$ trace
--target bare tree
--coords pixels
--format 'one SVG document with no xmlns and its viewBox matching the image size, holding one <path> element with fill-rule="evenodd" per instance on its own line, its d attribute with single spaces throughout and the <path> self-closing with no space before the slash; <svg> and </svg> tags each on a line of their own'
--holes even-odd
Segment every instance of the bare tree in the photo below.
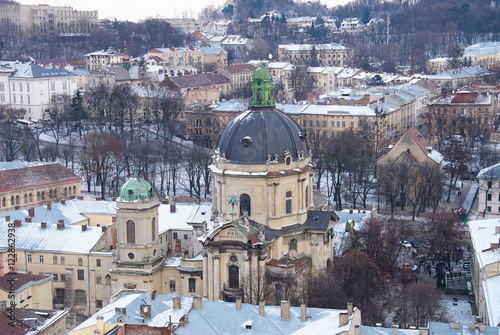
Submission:
<svg viewBox="0 0 500 335">
<path fill-rule="evenodd" d="M 441 293 L 439 289 L 432 284 L 419 282 L 421 283 L 412 284 L 403 286 L 400 296 L 396 303 L 398 322 L 401 328 L 408 328 L 411 326 L 424 327 L 428 326 L 429 322 L 440 320 L 440 315 L 443 316 L 444 312 L 441 305 Z"/>
</svg>

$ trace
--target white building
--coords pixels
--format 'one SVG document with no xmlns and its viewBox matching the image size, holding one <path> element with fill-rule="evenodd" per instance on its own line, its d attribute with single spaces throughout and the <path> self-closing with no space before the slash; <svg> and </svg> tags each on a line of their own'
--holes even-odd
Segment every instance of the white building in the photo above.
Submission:
<svg viewBox="0 0 500 335">
<path fill-rule="evenodd" d="M 17 109 L 24 109 L 26 112 L 24 118 L 36 120 L 40 119 L 49 118 L 45 111 L 50 105 L 56 95 L 74 95 L 77 89 L 77 75 L 62 69 L 47 69 L 32 63 L 6 62 L 0 62 L 0 105 L 8 106 Z"/>
<path fill-rule="evenodd" d="M 343 20 L 341 24 L 340 30 L 342 33 L 351 34 L 356 34 L 360 32 L 364 29 L 364 26 L 358 18 L 348 18 L 344 20 Z"/>
<path fill-rule="evenodd" d="M 226 36 L 227 34 L 228 28 L 232 21 L 230 20 L 224 19 L 220 19 L 222 20 L 217 20 L 209 22 L 203 27 L 203 31 L 201 31 L 205 34 L 217 36 Z"/>
<path fill-rule="evenodd" d="M 485 218 L 500 218 L 500 163 L 499 163 L 481 170 L 476 177 L 479 181 L 479 189 L 478 198 L 479 206 L 478 211 L 481 215 L 485 211 Z"/>
</svg>

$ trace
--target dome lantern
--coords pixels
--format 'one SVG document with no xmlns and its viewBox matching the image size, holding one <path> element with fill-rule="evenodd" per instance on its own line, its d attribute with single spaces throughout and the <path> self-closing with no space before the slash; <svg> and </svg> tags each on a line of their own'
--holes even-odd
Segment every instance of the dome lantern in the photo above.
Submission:
<svg viewBox="0 0 500 335">
<path fill-rule="evenodd" d="M 269 71 L 265 67 L 261 62 L 259 67 L 254 71 L 252 78 L 252 82 L 251 87 L 253 95 L 249 103 L 249 107 L 275 107 L 275 102 L 271 95 L 272 87 L 272 77 Z"/>
</svg>

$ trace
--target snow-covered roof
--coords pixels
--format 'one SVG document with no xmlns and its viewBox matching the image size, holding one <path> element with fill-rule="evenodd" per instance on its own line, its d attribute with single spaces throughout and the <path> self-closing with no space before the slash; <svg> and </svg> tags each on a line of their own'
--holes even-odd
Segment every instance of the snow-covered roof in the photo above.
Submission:
<svg viewBox="0 0 500 335">
<path fill-rule="evenodd" d="M 491 250 L 491 243 L 498 243 L 500 238 L 500 234 L 496 234 L 496 227 L 500 227 L 500 219 L 489 219 L 487 220 L 482 220 L 470 221 L 469 225 L 471 240 L 475 253 L 475 257 L 477 258 L 479 267 L 482 268 L 489 264 L 500 262 L 500 252 L 497 250 Z"/>
<path fill-rule="evenodd" d="M 193 227 L 186 223 L 192 211 L 196 209 L 198 206 L 194 204 L 175 204 L 175 212 L 171 212 L 171 206 L 168 204 L 161 204 L 158 209 L 158 213 L 159 233 L 161 234 L 169 230 L 184 230 L 191 231 Z"/>
<path fill-rule="evenodd" d="M 485 168 L 480 171 L 477 176 L 478 179 L 486 178 L 499 179 L 500 179 L 500 163 L 493 165 Z"/>
<path fill-rule="evenodd" d="M 34 215 L 32 219 L 33 222 L 46 222 L 49 224 L 56 223 L 60 220 L 64 220 L 66 225 L 71 225 L 79 223 L 88 219 L 84 214 L 91 214 L 116 215 L 116 202 L 108 201 L 82 200 L 76 199 L 71 200 L 66 200 L 65 204 L 59 203 L 52 203 L 49 210 L 46 206 L 39 206 L 34 208 Z M 11 220 L 19 220 L 24 221 L 27 216 L 28 218 L 28 209 L 20 209 L 1 213 L 3 214 L 0 217 L 0 223 L 5 222 L 5 216 L 10 216 Z"/>
<path fill-rule="evenodd" d="M 307 315 L 311 317 L 305 321 L 301 321 L 301 311 L 300 307 L 290 307 L 290 320 L 281 320 L 281 306 L 265 306 L 265 316 L 259 315 L 259 306 L 242 303 L 241 309 L 237 310 L 234 303 L 226 302 L 219 302 L 203 301 L 203 306 L 199 309 L 192 309 L 189 314 L 189 322 L 183 327 L 177 328 L 176 333 L 180 335 L 185 334 L 203 334 L 207 335 L 216 334 L 248 334 L 250 329 L 246 329 L 246 325 L 251 323 L 251 328 L 250 332 L 257 334 L 314 334 L 318 335 L 325 334 L 336 334 L 349 330 L 350 322 L 347 325 L 340 327 L 339 324 L 340 313 L 346 313 L 346 310 L 337 310 L 313 308 L 307 308 Z M 353 320 L 351 316 L 349 321 Z"/>
<path fill-rule="evenodd" d="M 316 50 L 346 50 L 347 48 L 337 43 L 330 43 L 328 44 L 294 44 L 280 45 L 279 44 L 278 49 L 283 49 L 287 51 L 305 51 L 312 50 L 313 46 Z"/>
<path fill-rule="evenodd" d="M 118 319 L 123 314 L 115 309 L 121 310 L 126 307 L 126 315 L 123 315 L 124 321 L 126 325 L 146 325 L 150 327 L 168 327 L 170 319 L 174 325 L 178 324 L 181 317 L 188 313 L 192 305 L 193 297 L 181 297 L 181 308 L 177 310 L 173 309 L 173 295 L 156 295 L 155 300 L 151 299 L 151 294 L 144 293 L 138 294 L 122 293 L 117 299 L 100 310 L 85 321 L 72 330 L 75 331 L 91 327 L 96 325 L 98 316 L 103 317 L 105 323 L 118 324 Z M 143 305 L 147 305 L 151 306 L 151 318 L 144 317 L 141 313 Z"/>
<path fill-rule="evenodd" d="M 488 314 L 489 324 L 491 325 L 500 326 L 500 275 L 496 275 L 496 276 L 486 279 L 482 282 Z M 499 334 L 500 330 L 497 330 Z"/>
<path fill-rule="evenodd" d="M 500 53 L 500 42 L 496 41 L 497 42 L 484 42 L 475 44 L 468 47 L 464 49 L 463 56 L 463 57 L 486 56 L 492 56 L 499 55 Z"/>
<path fill-rule="evenodd" d="M 92 249 L 99 241 L 103 233 L 101 227 L 87 227 L 86 231 L 83 231 L 81 226 L 65 226 L 64 229 L 58 230 L 56 224 L 47 224 L 45 228 L 41 228 L 40 222 L 27 223 L 23 222 L 21 226 L 16 228 L 16 250 L 23 250 L 84 254 L 89 254 Z M 0 221 L 0 247 L 8 247 L 8 226 L 5 222 L 4 217 Z"/>
</svg>

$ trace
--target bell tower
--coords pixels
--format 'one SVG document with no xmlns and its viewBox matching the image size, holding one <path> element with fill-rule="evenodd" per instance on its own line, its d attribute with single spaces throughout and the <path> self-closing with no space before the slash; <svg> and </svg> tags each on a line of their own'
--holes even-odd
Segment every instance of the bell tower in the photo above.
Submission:
<svg viewBox="0 0 500 335">
<path fill-rule="evenodd" d="M 112 272 L 117 282 L 117 290 L 125 288 L 134 288 L 161 291 L 161 270 L 163 263 L 163 256 L 159 248 L 158 221 L 158 213 L 159 201 L 150 183 L 139 177 L 136 169 L 134 177 L 127 181 L 121 189 L 117 202 L 117 217 L 116 221 L 118 249 L 113 264 Z"/>
</svg>

